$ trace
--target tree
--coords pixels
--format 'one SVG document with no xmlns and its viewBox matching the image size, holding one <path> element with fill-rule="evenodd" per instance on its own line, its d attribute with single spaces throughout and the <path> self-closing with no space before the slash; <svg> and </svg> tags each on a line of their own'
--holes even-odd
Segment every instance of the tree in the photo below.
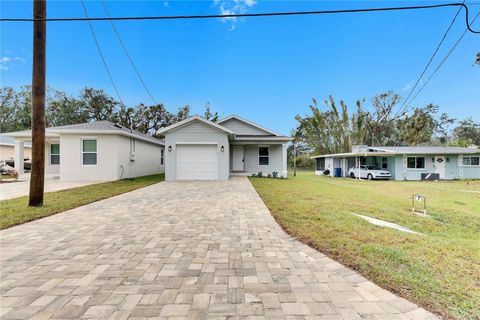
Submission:
<svg viewBox="0 0 480 320">
<path fill-rule="evenodd" d="M 81 92 L 79 100 L 80 100 L 82 112 L 87 112 L 89 121 L 100 121 L 105 120 L 114 121 L 116 112 L 119 104 L 115 99 L 110 96 L 102 89 L 96 89 L 89 87 L 85 87 Z"/>
<path fill-rule="evenodd" d="M 74 97 L 68 96 L 65 92 L 58 90 L 54 90 L 53 97 L 47 98 L 47 103 L 48 107 L 46 112 L 46 116 L 47 126 L 58 126 L 89 122 L 88 114 L 87 110 L 83 106 L 82 102 Z"/>
<path fill-rule="evenodd" d="M 417 145 L 431 141 L 436 128 L 436 123 L 432 115 L 438 110 L 438 106 L 431 104 L 423 108 L 415 108 L 413 113 L 411 116 L 407 116 L 405 120 L 402 121 L 401 126 L 401 136 L 403 141 L 410 145 Z"/>
<path fill-rule="evenodd" d="M 0 118 L 0 132 L 2 133 L 16 130 L 15 129 L 15 121 L 16 115 L 18 111 L 18 98 L 17 94 L 13 88 L 9 87 L 0 88 L 0 114 L 2 115 Z"/>
<path fill-rule="evenodd" d="M 205 106 L 204 118 L 213 122 L 217 122 L 219 120 L 219 116 L 218 112 L 213 112 L 211 111 L 211 107 L 209 102 L 207 102 Z"/>
<path fill-rule="evenodd" d="M 480 122 L 475 122 L 472 118 L 469 118 L 459 121 L 459 125 L 453 129 L 453 137 L 454 141 L 453 143 L 458 145 L 465 146 L 472 144 L 480 146 Z"/>
<path fill-rule="evenodd" d="M 395 112 L 395 110 L 402 99 L 401 96 L 391 91 L 388 91 L 377 95 L 371 100 L 373 111 L 373 113 L 366 117 L 366 130 L 368 131 L 368 135 L 364 141 L 369 145 L 394 145 L 398 144 L 400 140 L 398 134 L 398 127 L 397 129 L 398 120 L 406 116 L 407 110 L 404 110 Z"/>
</svg>

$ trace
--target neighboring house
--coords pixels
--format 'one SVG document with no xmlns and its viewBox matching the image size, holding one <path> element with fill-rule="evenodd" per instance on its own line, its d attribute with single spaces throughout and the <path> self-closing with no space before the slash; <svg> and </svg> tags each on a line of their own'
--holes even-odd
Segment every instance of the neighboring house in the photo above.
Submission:
<svg viewBox="0 0 480 320">
<path fill-rule="evenodd" d="M 14 158 L 14 151 L 15 139 L 12 137 L 8 136 L 4 133 L 0 133 L 0 161 L 11 160 L 15 159 Z M 25 143 L 24 146 L 24 158 L 27 159 L 31 159 L 31 144 L 29 143 Z"/>
<path fill-rule="evenodd" d="M 150 136 L 107 121 L 86 123 L 46 128 L 45 161 L 45 175 L 58 177 L 62 180 L 106 181 L 154 174 L 164 172 L 164 145 L 163 141 Z M 25 150 L 25 141 L 31 141 L 31 130 L 8 133 L 8 136 L 15 138 L 15 169 L 21 173 L 23 172 L 23 161 Z"/>
<path fill-rule="evenodd" d="M 283 177 L 287 177 L 287 144 L 291 139 L 269 130 L 240 117 L 232 115 L 215 123 L 198 116 L 191 117 L 168 127 L 161 129 L 156 133 L 165 136 L 166 155 L 165 153 L 166 169 L 165 173 L 167 181 L 182 180 L 228 180 L 231 175 L 249 175 L 260 172 L 264 175 L 275 174 Z"/>
<path fill-rule="evenodd" d="M 329 175 L 333 176 L 335 168 L 341 168 L 341 175 L 345 178 L 348 174 L 348 169 L 358 164 L 366 165 L 388 170 L 392 174 L 392 179 L 399 180 L 421 180 L 426 178 L 447 179 L 480 179 L 480 149 L 474 148 L 446 147 L 386 147 L 352 146 L 352 153 L 348 153 L 321 155 L 312 157 L 316 162 L 315 175 L 323 175 L 325 170 L 329 170 Z"/>
</svg>

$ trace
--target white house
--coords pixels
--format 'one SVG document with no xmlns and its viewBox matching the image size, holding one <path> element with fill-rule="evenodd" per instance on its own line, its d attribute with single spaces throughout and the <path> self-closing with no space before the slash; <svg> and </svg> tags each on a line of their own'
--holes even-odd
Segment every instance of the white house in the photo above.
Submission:
<svg viewBox="0 0 480 320">
<path fill-rule="evenodd" d="M 164 172 L 164 144 L 161 140 L 108 121 L 95 122 L 46 128 L 45 161 L 45 174 L 49 176 L 58 177 L 62 180 L 106 181 L 155 174 Z M 26 141 L 32 141 L 31 130 L 8 133 L 7 135 L 15 138 L 15 147 L 14 154 L 15 168 L 19 173 L 23 173 L 24 146 Z"/>
<path fill-rule="evenodd" d="M 348 176 L 348 170 L 358 164 L 369 166 L 390 171 L 393 180 L 408 180 L 443 179 L 447 180 L 458 179 L 480 179 L 480 149 L 476 148 L 447 147 L 435 146 L 403 146 L 399 147 L 379 146 L 370 146 L 361 145 L 352 147 L 352 152 L 335 154 L 320 155 L 312 157 L 316 162 L 315 175 L 323 175 L 327 171 L 329 176 L 334 176 L 335 170 L 341 178 Z"/>
<path fill-rule="evenodd" d="M 264 175 L 270 174 L 285 177 L 287 176 L 287 144 L 291 139 L 237 116 L 232 115 L 215 123 L 198 116 L 194 116 L 165 128 L 160 129 L 157 133 L 165 137 L 165 162 L 166 166 L 165 177 L 167 181 L 182 180 L 226 180 L 232 175 L 249 175 L 260 172 Z"/>
</svg>

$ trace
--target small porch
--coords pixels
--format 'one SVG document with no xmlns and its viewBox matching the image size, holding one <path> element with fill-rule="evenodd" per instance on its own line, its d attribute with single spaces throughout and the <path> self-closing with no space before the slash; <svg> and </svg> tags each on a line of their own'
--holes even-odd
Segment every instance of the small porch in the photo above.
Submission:
<svg viewBox="0 0 480 320">
<path fill-rule="evenodd" d="M 287 177 L 287 147 L 286 143 L 275 143 L 264 141 L 261 142 L 232 142 L 230 145 L 230 176 L 248 176 L 262 172 L 263 175 L 274 175 L 275 172 L 279 176 Z"/>
<path fill-rule="evenodd" d="M 57 135 L 49 135 L 47 134 L 45 138 L 45 176 L 52 178 L 59 178 L 60 172 L 60 137 Z M 14 148 L 14 155 L 13 160 L 14 164 L 14 168 L 18 173 L 21 178 L 26 178 L 25 175 L 30 171 L 26 165 L 25 167 L 25 144 L 32 141 L 31 135 L 26 135 L 19 137 L 15 137 Z"/>
</svg>

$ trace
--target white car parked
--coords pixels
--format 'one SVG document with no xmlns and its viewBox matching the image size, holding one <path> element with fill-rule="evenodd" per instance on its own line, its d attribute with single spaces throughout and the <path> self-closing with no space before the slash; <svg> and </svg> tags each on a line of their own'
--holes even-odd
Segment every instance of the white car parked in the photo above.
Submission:
<svg viewBox="0 0 480 320">
<path fill-rule="evenodd" d="M 371 166 L 361 165 L 360 167 L 356 166 L 350 168 L 348 173 L 351 178 L 358 178 L 358 177 L 367 179 L 371 180 L 376 179 L 387 179 L 387 180 L 391 178 L 391 175 L 389 171 L 381 169 L 376 169 L 375 167 Z"/>
</svg>

